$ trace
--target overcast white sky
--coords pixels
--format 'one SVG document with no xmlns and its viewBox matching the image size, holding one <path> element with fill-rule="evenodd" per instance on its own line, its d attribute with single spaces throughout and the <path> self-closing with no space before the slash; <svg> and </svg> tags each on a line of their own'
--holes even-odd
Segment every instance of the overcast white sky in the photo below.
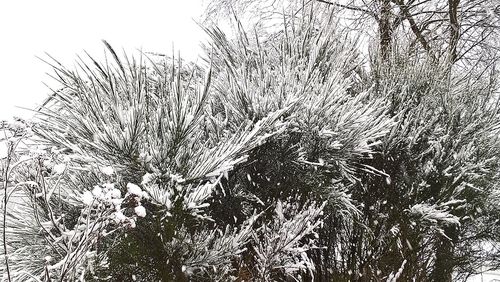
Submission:
<svg viewBox="0 0 500 282">
<path fill-rule="evenodd" d="M 105 39 L 117 50 L 125 49 L 128 53 L 138 50 L 172 54 L 172 41 L 185 59 L 195 60 L 200 51 L 200 42 L 205 36 L 195 21 L 198 21 L 203 10 L 203 0 L 143 0 L 139 1 L 123 0 L 83 0 L 79 1 L 65 0 L 15 0 L 13 1 L 0 1 L 0 120 L 10 120 L 12 116 L 30 117 L 31 113 L 16 107 L 32 108 L 41 102 L 46 95 L 50 92 L 42 82 L 53 83 L 46 73 L 51 71 L 49 67 L 35 56 L 44 57 L 45 51 L 68 66 L 72 67 L 77 54 L 83 55 L 83 49 L 97 57 L 103 54 L 104 47 L 101 40 Z"/>
</svg>

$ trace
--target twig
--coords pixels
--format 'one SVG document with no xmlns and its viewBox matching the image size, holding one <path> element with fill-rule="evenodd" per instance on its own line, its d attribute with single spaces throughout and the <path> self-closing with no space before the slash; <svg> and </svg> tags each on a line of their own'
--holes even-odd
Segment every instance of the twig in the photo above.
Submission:
<svg viewBox="0 0 500 282">
<path fill-rule="evenodd" d="M 333 5 L 342 8 L 355 11 L 362 12 L 367 14 L 373 17 L 378 20 L 378 16 L 374 13 L 368 10 L 358 7 L 350 6 L 332 2 L 325 0 L 316 0 L 316 1 L 330 5 Z"/>
<path fill-rule="evenodd" d="M 5 171 L 4 180 L 4 189 L 3 210 L 2 235 L 5 261 L 7 276 L 8 281 L 11 282 L 11 278 L 8 258 L 8 254 L 6 238 L 6 217 L 7 211 L 8 195 L 7 188 L 8 186 L 9 168 L 12 156 L 13 147 L 13 143 L 9 141 L 8 143 L 7 156 Z"/>
</svg>

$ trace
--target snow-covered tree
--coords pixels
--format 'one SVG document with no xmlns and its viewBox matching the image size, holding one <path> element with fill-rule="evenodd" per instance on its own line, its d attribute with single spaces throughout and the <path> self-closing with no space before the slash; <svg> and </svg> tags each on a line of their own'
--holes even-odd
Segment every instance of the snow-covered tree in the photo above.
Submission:
<svg viewBox="0 0 500 282">
<path fill-rule="evenodd" d="M 237 20 L 231 37 L 213 25 L 205 29 L 210 38 L 203 64 L 186 63 L 180 59 L 141 53 L 135 56 L 117 54 L 108 43 L 104 63 L 90 57 L 78 61 L 78 69 L 69 69 L 50 58 L 59 87 L 46 101 L 33 122 L 4 123 L 1 157 L 3 254 L 1 270 L 5 281 L 159 281 L 432 281 L 460 280 L 477 271 L 483 262 L 498 268 L 500 233 L 498 226 L 500 123 L 495 69 L 478 67 L 464 74 L 449 67 L 447 59 L 427 61 L 425 56 L 408 52 L 404 44 L 392 49 L 389 57 L 375 56 L 364 62 L 355 37 L 339 26 L 335 14 L 317 16 L 307 4 L 287 13 L 279 24 L 273 20 L 273 28 L 248 30 Z"/>
</svg>

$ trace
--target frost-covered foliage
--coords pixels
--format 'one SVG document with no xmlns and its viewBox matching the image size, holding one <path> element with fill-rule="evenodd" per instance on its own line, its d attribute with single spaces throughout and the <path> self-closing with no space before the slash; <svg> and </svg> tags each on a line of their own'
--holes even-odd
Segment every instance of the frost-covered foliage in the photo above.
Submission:
<svg viewBox="0 0 500 282">
<path fill-rule="evenodd" d="M 336 26 L 334 17 L 316 17 L 305 7 L 269 32 L 246 31 L 238 22 L 235 37 L 228 37 L 218 28 L 205 28 L 212 41 L 206 53 L 207 65 L 186 64 L 180 59 L 145 55 L 120 57 L 106 42 L 108 59 L 102 64 L 90 57 L 78 62 L 79 69 L 71 70 L 50 59 L 60 86 L 44 104 L 33 123 L 2 124 L 4 138 L 0 147 L 3 200 L 3 279 L 13 281 L 136 281 L 444 281 L 465 278 L 486 261 L 494 266 L 500 255 L 498 168 L 500 123 L 498 112 L 495 73 L 485 77 L 484 72 L 455 73 L 453 68 L 396 50 L 386 62 L 374 57 L 366 70 L 353 38 Z"/>
<path fill-rule="evenodd" d="M 377 165 L 373 165 L 391 175 L 391 184 L 380 181 L 367 182 L 367 189 L 376 193 L 384 205 L 374 205 L 373 212 L 384 216 L 375 219 L 371 224 L 383 234 L 395 226 L 399 229 L 395 237 L 397 248 L 393 248 L 400 256 L 399 262 L 408 261 L 402 275 L 407 279 L 447 281 L 455 274 L 455 279 L 461 279 L 477 271 L 488 261 L 498 256 L 498 250 L 478 251 L 477 244 L 484 241 L 498 241 L 499 235 L 495 222 L 498 217 L 498 207 L 485 205 L 498 189 L 498 155 L 499 151 L 498 128 L 499 123 L 496 72 L 485 75 L 481 69 L 473 69 L 464 74 L 462 69 L 457 72 L 448 66 L 429 62 L 403 54 L 395 54 L 393 60 L 376 70 L 382 79 L 377 81 L 378 95 L 385 95 L 392 106 L 391 112 L 398 116 L 396 125 L 384 139 L 379 157 L 375 158 Z M 394 260 L 396 253 L 386 252 L 387 260 Z M 379 266 L 386 264 L 383 259 L 378 259 Z M 363 197 L 373 198 L 373 193 Z"/>
</svg>

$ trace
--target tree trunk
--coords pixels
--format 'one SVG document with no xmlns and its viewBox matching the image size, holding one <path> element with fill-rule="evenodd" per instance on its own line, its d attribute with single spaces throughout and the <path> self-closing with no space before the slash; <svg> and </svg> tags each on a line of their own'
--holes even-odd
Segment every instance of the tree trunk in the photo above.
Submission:
<svg viewBox="0 0 500 282">
<path fill-rule="evenodd" d="M 431 281 L 448 282 L 452 282 L 452 277 L 453 269 L 455 265 L 454 252 L 454 246 L 458 240 L 458 228 L 455 226 L 445 226 L 444 231 L 445 235 L 450 238 L 440 237 L 436 245 L 436 256 L 434 268 L 431 274 Z"/>
<path fill-rule="evenodd" d="M 392 38 L 392 34 L 391 11 L 391 0 L 380 0 L 381 8 L 380 12 L 380 16 L 378 20 L 379 31 L 380 43 L 380 50 L 382 58 L 385 62 L 387 60 L 391 50 Z"/>
<path fill-rule="evenodd" d="M 460 28 L 458 20 L 458 7 L 460 3 L 460 0 L 448 0 L 449 15 L 450 31 L 449 54 L 450 63 L 452 64 L 456 62 L 458 56 L 457 53 L 457 46 L 460 34 Z"/>
</svg>

